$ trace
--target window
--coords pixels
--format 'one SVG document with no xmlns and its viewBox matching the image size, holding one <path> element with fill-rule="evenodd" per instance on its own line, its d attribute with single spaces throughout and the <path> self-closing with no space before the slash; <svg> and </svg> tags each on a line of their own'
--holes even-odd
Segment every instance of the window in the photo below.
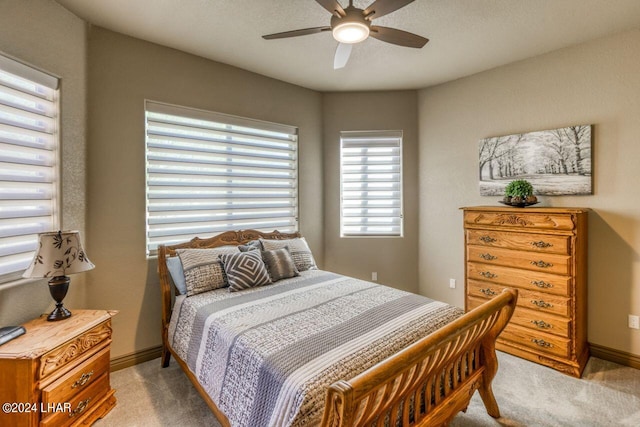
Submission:
<svg viewBox="0 0 640 427">
<path fill-rule="evenodd" d="M 171 244 L 188 240 L 194 237 L 209 237 L 228 230 L 247 229 L 289 232 L 297 231 L 297 181 L 297 128 L 289 126 L 147 101 L 146 106 L 147 240 L 147 254 L 154 254 L 159 244 Z"/>
<path fill-rule="evenodd" d="M 362 132 L 341 132 L 341 237 L 401 237 L 403 233 L 402 192 L 402 131 L 364 131 Z"/>
<path fill-rule="evenodd" d="M 57 229 L 58 149 L 58 79 L 0 54 L 0 282 L 5 282 L 19 278 L 32 260 L 38 241 L 38 233 Z"/>
</svg>

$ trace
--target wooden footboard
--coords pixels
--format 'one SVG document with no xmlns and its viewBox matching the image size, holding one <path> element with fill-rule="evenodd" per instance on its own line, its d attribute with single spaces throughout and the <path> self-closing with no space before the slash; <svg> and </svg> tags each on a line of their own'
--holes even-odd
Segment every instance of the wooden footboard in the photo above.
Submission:
<svg viewBox="0 0 640 427">
<path fill-rule="evenodd" d="M 490 416 L 499 417 L 499 410 L 491 389 L 491 383 L 497 371 L 497 360 L 495 352 L 495 340 L 510 319 L 516 304 L 517 294 L 515 290 L 505 289 L 503 293 L 354 378 L 347 381 L 340 380 L 328 388 L 322 426 L 431 426 L 446 425 L 461 410 L 465 410 L 474 392 L 478 389 Z M 208 248 L 234 244 L 239 245 L 258 238 L 285 239 L 299 236 L 300 234 L 264 233 L 253 230 L 227 232 L 210 239 L 195 239 L 183 244 L 158 247 L 158 267 L 162 292 L 162 336 L 163 342 L 162 367 L 168 366 L 172 351 L 167 336 L 172 304 L 172 286 L 166 264 L 167 257 L 176 255 L 176 248 Z M 207 394 L 183 361 L 176 357 L 179 364 L 224 427 L 230 423 Z"/>
<path fill-rule="evenodd" d="M 434 426 L 447 425 L 458 412 L 466 409 L 475 390 L 479 391 L 488 413 L 495 418 L 501 416 L 491 388 L 491 383 L 497 371 L 497 360 L 495 352 L 495 340 L 510 319 L 516 304 L 517 292 L 506 288 L 500 295 L 377 365 L 348 381 L 337 381 L 328 390 L 322 426 L 415 426 Z"/>
</svg>

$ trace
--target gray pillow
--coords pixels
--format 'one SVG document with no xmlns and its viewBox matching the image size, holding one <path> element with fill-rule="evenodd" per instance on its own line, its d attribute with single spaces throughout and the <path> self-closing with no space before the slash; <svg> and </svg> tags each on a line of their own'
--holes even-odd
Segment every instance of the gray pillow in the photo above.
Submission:
<svg viewBox="0 0 640 427">
<path fill-rule="evenodd" d="M 233 254 L 222 254 L 218 256 L 222 263 L 228 282 L 230 292 L 234 292 L 264 285 L 271 283 L 268 271 L 262 259 L 260 251 L 253 250 L 245 252 L 241 252 Z"/>
<path fill-rule="evenodd" d="M 300 275 L 295 265 L 295 263 L 286 245 L 284 248 L 262 252 L 262 257 L 271 278 L 273 282 L 283 279 L 298 276 Z"/>
<path fill-rule="evenodd" d="M 238 246 L 238 249 L 242 252 L 246 252 L 252 250 L 263 250 L 261 242 L 258 240 L 252 240 L 254 241 L 250 241 L 245 244 L 241 245 Z"/>
<path fill-rule="evenodd" d="M 178 290 L 179 294 L 183 295 L 187 293 L 187 290 L 184 272 L 180 258 L 176 256 L 166 258 L 166 264 L 174 284 Z"/>
<path fill-rule="evenodd" d="M 290 253 L 299 272 L 317 268 L 313 255 L 304 237 L 298 238 L 279 240 L 275 240 L 259 239 L 265 251 L 288 247 Z"/>
<path fill-rule="evenodd" d="M 200 293 L 228 286 L 222 265 L 218 257 L 220 254 L 239 253 L 237 246 L 222 246 L 222 247 L 206 249 L 180 249 L 176 250 L 182 263 L 186 284 L 187 296 L 191 296 Z"/>
</svg>

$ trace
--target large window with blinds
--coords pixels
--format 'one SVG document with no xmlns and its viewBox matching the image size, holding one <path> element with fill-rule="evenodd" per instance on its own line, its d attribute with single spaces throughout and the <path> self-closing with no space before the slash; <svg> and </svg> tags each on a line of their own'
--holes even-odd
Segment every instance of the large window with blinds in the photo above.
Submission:
<svg viewBox="0 0 640 427">
<path fill-rule="evenodd" d="M 58 79 L 0 54 L 0 283 L 18 279 L 31 262 L 38 240 L 38 233 L 54 230 L 58 228 L 58 132 Z"/>
<path fill-rule="evenodd" d="M 289 232 L 298 231 L 298 156 L 298 131 L 295 127 L 217 113 L 147 101 L 146 106 L 147 238 L 147 253 L 152 256 L 160 244 L 172 244 L 185 241 L 195 237 L 209 237 L 228 230 L 249 229 Z"/>
<path fill-rule="evenodd" d="M 341 166 L 340 175 L 341 197 L 341 216 L 340 229 L 341 237 L 399 237 L 403 236 L 402 185 L 402 131 L 351 131 L 341 133 Z"/>
</svg>

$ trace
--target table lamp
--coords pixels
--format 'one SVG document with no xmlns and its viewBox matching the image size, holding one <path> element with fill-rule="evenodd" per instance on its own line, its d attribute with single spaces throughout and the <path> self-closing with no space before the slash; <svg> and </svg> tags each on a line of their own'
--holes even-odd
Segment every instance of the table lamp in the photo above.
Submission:
<svg viewBox="0 0 640 427">
<path fill-rule="evenodd" d="M 71 316 L 71 312 L 63 306 L 63 300 L 67 293 L 70 279 L 66 274 L 72 274 L 93 269 L 94 265 L 87 257 L 83 249 L 78 231 L 59 231 L 55 232 L 39 233 L 39 244 L 32 262 L 23 275 L 24 278 L 51 278 L 48 283 L 51 295 L 56 302 L 56 307 L 47 317 L 47 321 L 56 321 L 65 319 Z"/>
</svg>

